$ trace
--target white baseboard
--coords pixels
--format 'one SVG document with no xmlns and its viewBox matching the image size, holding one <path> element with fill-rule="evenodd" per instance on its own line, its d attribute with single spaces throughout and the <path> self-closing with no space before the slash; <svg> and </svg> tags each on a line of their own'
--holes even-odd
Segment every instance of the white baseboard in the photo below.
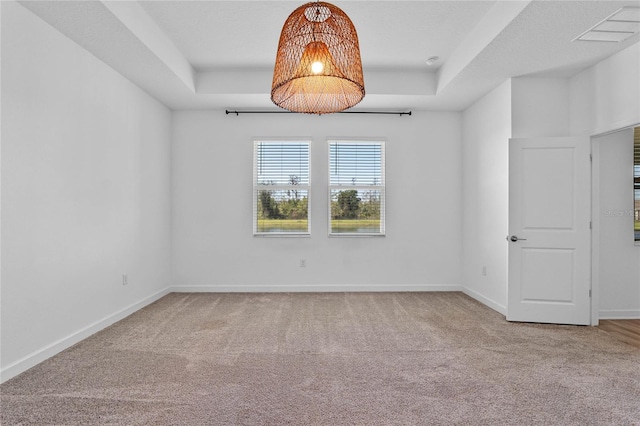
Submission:
<svg viewBox="0 0 640 426">
<path fill-rule="evenodd" d="M 477 292 L 466 287 L 462 287 L 462 292 L 472 298 L 476 300 L 490 308 L 505 316 L 507 315 L 507 310 L 506 306 L 504 306 L 484 296 Z"/>
<path fill-rule="evenodd" d="M 599 319 L 603 320 L 612 319 L 640 319 L 640 309 L 633 310 L 599 310 Z"/>
<path fill-rule="evenodd" d="M 447 291 L 462 291 L 462 287 L 458 285 L 394 285 L 390 284 L 386 285 L 372 285 L 336 284 L 322 285 L 317 285 L 206 285 L 174 286 L 170 288 L 170 292 L 183 292 L 188 293 L 193 292 L 230 293 L 276 292 L 424 292 Z"/>
<path fill-rule="evenodd" d="M 169 287 L 128 306 L 121 310 L 89 325 L 72 334 L 53 343 L 15 362 L 0 370 L 0 383 L 10 379 L 83 340 L 101 330 L 121 320 L 170 293 Z"/>
</svg>

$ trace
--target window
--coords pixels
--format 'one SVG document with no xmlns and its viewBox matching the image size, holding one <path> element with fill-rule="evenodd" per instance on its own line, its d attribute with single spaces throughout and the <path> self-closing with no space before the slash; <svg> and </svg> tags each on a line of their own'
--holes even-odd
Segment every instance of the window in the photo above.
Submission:
<svg viewBox="0 0 640 426">
<path fill-rule="evenodd" d="M 254 235 L 304 235 L 309 234 L 309 221 L 310 141 L 268 141 L 260 140 L 254 142 Z"/>
<path fill-rule="evenodd" d="M 640 127 L 636 127 L 634 130 L 634 232 L 636 245 L 640 243 Z"/>
<path fill-rule="evenodd" d="M 385 229 L 385 144 L 381 141 L 365 141 L 329 140 L 329 194 L 330 204 L 329 209 L 330 235 L 385 235 Z"/>
</svg>

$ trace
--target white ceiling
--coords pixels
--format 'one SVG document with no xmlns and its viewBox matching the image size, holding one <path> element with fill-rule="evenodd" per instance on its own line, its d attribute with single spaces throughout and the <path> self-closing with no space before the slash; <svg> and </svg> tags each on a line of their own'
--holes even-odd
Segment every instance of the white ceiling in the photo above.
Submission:
<svg viewBox="0 0 640 426">
<path fill-rule="evenodd" d="M 198 69 L 214 68 L 221 66 L 273 66 L 280 31 L 288 14 L 305 1 L 244 1 L 190 2 L 146 1 L 141 3 L 143 8 L 169 36 L 191 64 Z M 424 67 L 426 58 L 435 55 L 445 58 L 461 41 L 467 33 L 466 29 L 474 26 L 494 3 L 485 1 L 425 2 L 370 1 L 349 2 L 335 3 L 347 12 L 357 29 L 364 63 L 368 66 L 376 67 L 395 66 Z"/>
<path fill-rule="evenodd" d="M 556 77 L 567 77 L 640 40 L 639 33 L 620 43 L 571 41 L 576 37 L 623 6 L 640 7 L 640 0 L 614 1 L 363 1 L 336 1 L 349 16 L 358 30 L 367 94 L 358 109 L 410 110 L 414 109 L 461 110 L 510 77 L 530 75 Z M 287 16 L 304 1 L 184 1 L 20 1 L 26 7 L 172 109 L 237 108 L 266 109 L 274 107 L 269 98 L 272 72 L 280 30 Z M 426 59 L 432 56 L 440 57 L 433 66 L 426 66 Z"/>
</svg>

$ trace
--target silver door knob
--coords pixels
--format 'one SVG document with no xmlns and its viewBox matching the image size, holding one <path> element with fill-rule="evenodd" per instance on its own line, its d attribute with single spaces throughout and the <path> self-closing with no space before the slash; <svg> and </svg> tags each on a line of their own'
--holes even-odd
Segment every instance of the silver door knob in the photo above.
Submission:
<svg viewBox="0 0 640 426">
<path fill-rule="evenodd" d="M 513 242 L 520 241 L 518 240 L 526 241 L 526 239 L 520 238 L 516 237 L 518 236 L 512 235 L 510 238 L 511 241 Z"/>
</svg>

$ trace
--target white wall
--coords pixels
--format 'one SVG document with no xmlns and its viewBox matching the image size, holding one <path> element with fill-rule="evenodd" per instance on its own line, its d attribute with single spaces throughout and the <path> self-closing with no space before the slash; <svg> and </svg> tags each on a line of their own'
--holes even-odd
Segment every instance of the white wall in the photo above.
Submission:
<svg viewBox="0 0 640 426">
<path fill-rule="evenodd" d="M 519 77 L 512 79 L 512 138 L 547 137 L 569 136 L 570 132 L 569 127 L 570 108 L 569 99 L 570 94 L 568 78 L 543 78 Z"/>
<path fill-rule="evenodd" d="M 593 135 L 615 130 L 640 123 L 640 43 L 636 43 L 624 50 L 575 75 L 569 80 L 570 94 L 570 122 L 571 134 L 578 135 L 584 134 Z"/>
<path fill-rule="evenodd" d="M 170 285 L 170 111 L 113 70 L 16 3 L 2 1 L 2 266 L 1 330 L 2 380 L 7 379 L 158 297 Z M 122 286 L 122 273 L 129 273 L 129 286 Z"/>
<path fill-rule="evenodd" d="M 603 61 L 571 78 L 543 78 L 521 77 L 512 79 L 482 98 L 463 113 L 463 244 L 464 285 L 468 293 L 500 312 L 506 312 L 507 272 L 507 247 L 504 238 L 508 231 L 508 138 L 545 137 L 592 134 L 599 129 L 616 129 L 624 123 L 640 122 L 639 65 L 638 44 Z M 636 317 L 640 302 L 638 295 L 638 247 L 626 245 L 612 249 L 616 237 L 611 236 L 624 231 L 603 226 L 599 234 L 603 236 L 601 251 L 608 252 L 596 266 L 604 265 L 599 274 L 600 309 L 603 316 Z M 604 199 L 609 204 L 614 203 L 606 196 L 623 197 L 620 193 L 619 164 L 609 158 L 603 158 L 600 168 L 603 177 L 602 186 L 595 190 L 607 194 Z M 605 150 L 602 155 L 613 155 L 613 151 Z M 613 219 L 606 222 L 615 228 Z M 484 267 L 487 275 L 482 275 Z"/>
<path fill-rule="evenodd" d="M 512 79 L 512 91 L 513 137 L 545 137 L 575 135 L 595 135 L 640 123 L 640 42 L 567 79 L 521 77 Z M 598 197 L 602 197 L 601 203 L 594 213 L 593 243 L 595 254 L 600 253 L 600 257 L 594 255 L 594 299 L 602 318 L 626 318 L 639 317 L 640 303 L 638 278 L 640 261 L 637 246 L 622 243 L 618 241 L 625 232 L 624 218 L 605 216 L 607 211 L 625 211 L 619 206 L 632 201 L 625 193 L 625 179 L 621 164 L 630 161 L 631 156 L 626 158 L 621 144 L 605 146 L 612 139 L 604 137 L 594 141 L 594 202 L 598 204 Z"/>
<path fill-rule="evenodd" d="M 508 80 L 465 110 L 463 116 L 463 254 L 464 275 L 463 282 L 466 293 L 505 315 L 507 310 L 508 259 L 508 245 L 506 239 L 509 229 L 509 138 L 564 136 L 569 134 L 569 86 L 568 79 L 520 77 Z"/>
<path fill-rule="evenodd" d="M 629 244 L 628 223 L 632 218 L 626 217 L 624 212 L 633 208 L 630 188 L 632 152 L 631 148 L 632 142 L 631 130 L 593 137 L 594 157 L 593 173 L 594 223 L 594 237 L 593 276 L 596 300 L 601 318 L 640 318 L 640 247 Z M 569 78 L 570 96 L 570 132 L 576 135 L 597 135 L 635 125 L 640 125 L 640 42 Z"/>
<path fill-rule="evenodd" d="M 463 183 L 462 187 L 463 201 L 463 256 L 464 274 L 463 283 L 466 288 L 466 292 L 501 313 L 506 314 L 507 292 L 507 244 L 505 237 L 508 232 L 508 145 L 511 134 L 511 83 L 510 79 L 463 112 Z"/>
<path fill-rule="evenodd" d="M 402 290 L 459 289 L 461 279 L 461 114 L 417 112 L 410 116 L 341 115 L 315 116 L 280 114 L 227 116 L 221 111 L 204 112 L 174 112 L 173 117 L 172 160 L 172 234 L 173 284 L 191 290 L 285 290 L 298 291 L 321 290 Z M 311 231 L 311 238 L 270 238 L 252 236 L 252 139 L 256 137 L 307 136 L 312 138 Z M 327 237 L 327 136 L 348 137 L 386 137 L 386 172 L 387 180 L 386 237 Z M 299 259 L 307 259 L 307 268 L 299 268 Z"/>
</svg>

